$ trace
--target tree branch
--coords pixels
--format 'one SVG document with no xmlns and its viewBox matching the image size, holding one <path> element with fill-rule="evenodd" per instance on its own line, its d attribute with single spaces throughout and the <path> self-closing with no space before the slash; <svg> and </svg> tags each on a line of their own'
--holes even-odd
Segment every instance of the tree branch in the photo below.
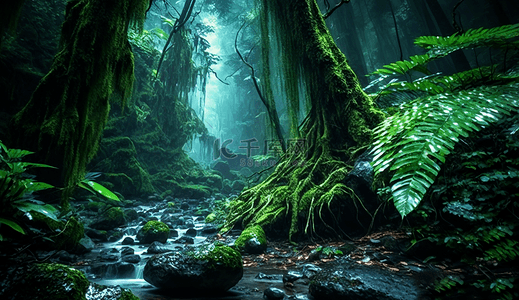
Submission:
<svg viewBox="0 0 519 300">
<path fill-rule="evenodd" d="M 159 63 L 157 69 L 156 78 L 158 78 L 160 68 L 164 59 L 166 53 L 168 49 L 169 43 L 170 43 L 173 36 L 180 28 L 182 28 L 189 19 L 193 10 L 196 0 L 186 0 L 184 7 L 180 16 L 175 22 L 173 28 L 163 49 Z"/>
<path fill-rule="evenodd" d="M 341 6 L 346 3 L 348 3 L 351 1 L 349 0 L 341 0 L 341 2 L 340 2 L 334 7 L 325 14 L 323 16 L 324 19 L 328 18 L 331 14 Z"/>
<path fill-rule="evenodd" d="M 258 95 L 265 106 L 267 110 L 270 119 L 274 126 L 277 136 L 280 141 L 283 152 L 286 152 L 286 147 L 281 130 L 279 119 L 276 111 L 272 109 L 270 104 L 264 97 L 259 87 L 257 80 L 255 76 L 255 69 L 251 64 L 247 62 L 240 52 L 237 43 L 239 34 L 246 24 L 246 22 L 244 22 L 238 31 L 235 38 L 235 49 L 238 55 L 244 64 L 251 69 L 251 78 L 253 82 Z"/>
</svg>

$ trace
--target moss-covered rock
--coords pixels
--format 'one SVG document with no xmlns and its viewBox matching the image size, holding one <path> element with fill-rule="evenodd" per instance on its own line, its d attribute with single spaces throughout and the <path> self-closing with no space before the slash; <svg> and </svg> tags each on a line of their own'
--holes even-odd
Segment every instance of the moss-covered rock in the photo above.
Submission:
<svg viewBox="0 0 519 300">
<path fill-rule="evenodd" d="M 121 207 L 112 207 L 107 210 L 101 213 L 98 220 L 94 222 L 94 223 L 90 225 L 92 228 L 106 230 L 110 230 L 122 226 L 126 224 L 126 217 L 124 212 Z"/>
<path fill-rule="evenodd" d="M 211 189 L 206 186 L 202 185 L 185 185 L 181 187 L 181 194 L 180 196 L 184 198 L 190 198 L 197 199 L 206 198 L 210 196 L 211 194 Z"/>
<path fill-rule="evenodd" d="M 33 299 L 44 300 L 68 300 L 72 299 L 79 300 L 86 300 L 85 295 L 89 286 L 89 282 L 81 271 L 59 264 L 48 264 L 44 263 L 25 266 L 19 266 L 14 270 L 4 270 L 0 271 L 0 277 L 2 289 L 0 289 L 0 298 L 4 299 L 19 300 Z"/>
<path fill-rule="evenodd" d="M 11 268 L 0 268 L 0 299 L 21 300 L 33 299 L 36 300 L 91 300 L 95 299 L 126 300 L 139 300 L 129 289 L 124 289 L 118 286 L 105 286 L 89 282 L 82 272 L 64 265 L 41 263 L 42 264 L 22 265 Z"/>
<path fill-rule="evenodd" d="M 169 227 L 165 224 L 159 221 L 149 221 L 137 232 L 137 238 L 141 243 L 148 244 L 157 241 L 164 243 L 166 242 L 169 236 L 170 231 Z"/>
<path fill-rule="evenodd" d="M 241 254 L 237 251 L 227 246 L 211 244 L 207 244 L 192 248 L 188 248 L 180 252 L 160 254 L 153 257 L 146 264 L 143 275 L 145 280 L 158 288 L 179 291 L 189 291 L 189 296 L 193 296 L 193 293 L 212 293 L 225 291 L 237 284 L 243 275 L 243 264 Z"/>
<path fill-rule="evenodd" d="M 243 252 L 247 252 L 253 254 L 257 254 L 262 253 L 266 250 L 267 246 L 267 242 L 265 233 L 261 226 L 256 225 L 247 228 L 243 231 L 235 242 L 235 246 L 239 251 Z"/>
</svg>

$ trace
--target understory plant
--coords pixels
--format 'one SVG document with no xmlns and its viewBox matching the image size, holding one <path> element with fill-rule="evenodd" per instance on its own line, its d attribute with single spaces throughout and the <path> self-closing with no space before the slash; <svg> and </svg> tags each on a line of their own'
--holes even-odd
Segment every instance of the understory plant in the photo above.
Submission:
<svg viewBox="0 0 519 300">
<path fill-rule="evenodd" d="M 53 188 L 53 186 L 43 182 L 39 182 L 26 172 L 32 168 L 55 168 L 48 165 L 23 161 L 26 155 L 34 153 L 26 150 L 16 149 L 8 149 L 0 140 L 0 225 L 5 225 L 22 234 L 26 233 L 15 218 L 22 213 L 30 214 L 34 212 L 40 213 L 56 221 L 58 210 L 53 206 L 45 203 L 36 199 L 34 193 L 40 191 Z M 0 233 L 0 241 L 3 241 L 3 235 Z M 0 227 L 0 232 L 5 231 Z"/>
<path fill-rule="evenodd" d="M 392 63 L 372 73 L 382 75 L 383 80 L 393 78 L 390 83 L 382 87 L 377 96 L 389 97 L 403 102 L 395 114 L 389 117 L 375 129 L 375 141 L 372 151 L 375 174 L 379 176 L 388 175 L 392 178 L 389 181 L 391 196 L 398 211 L 404 217 L 416 208 L 435 180 L 447 155 L 454 149 L 461 137 L 466 138 L 472 132 L 476 132 L 500 120 L 503 116 L 516 113 L 519 106 L 519 71 L 505 68 L 511 64 L 511 53 L 517 56 L 519 29 L 519 23 L 490 29 L 477 29 L 447 37 L 420 37 L 415 40 L 415 44 L 428 50 L 427 54 L 413 56 L 408 60 Z M 501 63 L 490 66 L 479 67 L 466 71 L 446 76 L 431 73 L 426 67 L 429 62 L 457 51 L 475 48 L 498 48 L 505 54 Z M 425 76 L 410 81 L 413 72 L 420 72 Z"/>
<path fill-rule="evenodd" d="M 45 164 L 24 161 L 25 157 L 34 153 L 30 151 L 19 149 L 8 149 L 0 140 L 0 241 L 4 240 L 2 233 L 2 225 L 6 226 L 22 234 L 26 234 L 26 232 L 20 224 L 20 220 L 24 213 L 30 221 L 34 218 L 33 213 L 39 213 L 57 223 L 62 216 L 60 210 L 52 205 L 37 199 L 37 192 L 49 189 L 56 188 L 48 183 L 37 181 L 34 175 L 27 173 L 34 168 L 56 168 Z M 109 190 L 100 184 L 93 181 L 100 173 L 90 173 L 77 184 L 82 188 L 112 201 L 119 201 L 119 198 Z"/>
<path fill-rule="evenodd" d="M 470 278 L 454 274 L 438 279 L 432 288 L 438 299 L 455 298 L 464 293 L 473 293 L 485 299 L 514 299 L 519 297 L 516 280 L 518 276 L 513 270 L 519 261 L 519 243 L 516 229 L 519 224 L 517 197 L 519 193 L 519 70 L 517 65 L 519 44 L 519 23 L 490 29 L 475 29 L 448 37 L 419 37 L 414 43 L 428 50 L 425 54 L 413 56 L 409 60 L 392 63 L 373 73 L 383 76 L 376 83 L 391 80 L 375 95 L 391 114 L 375 131 L 374 156 L 373 164 L 380 187 L 379 193 L 392 200 L 401 216 L 409 216 L 412 234 L 411 249 L 423 243 L 433 252 L 424 261 L 434 263 L 448 255 L 449 260 L 459 260 L 460 266 L 471 273 Z M 491 65 L 482 66 L 476 61 L 476 68 L 450 75 L 430 72 L 426 65 L 431 61 L 462 50 L 485 51 L 490 57 Z"/>
</svg>

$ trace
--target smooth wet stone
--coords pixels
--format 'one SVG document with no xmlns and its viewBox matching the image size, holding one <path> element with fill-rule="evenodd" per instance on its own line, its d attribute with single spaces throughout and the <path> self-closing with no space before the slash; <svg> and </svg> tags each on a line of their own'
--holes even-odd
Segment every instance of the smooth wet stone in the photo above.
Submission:
<svg viewBox="0 0 519 300">
<path fill-rule="evenodd" d="M 170 230 L 169 238 L 170 237 L 171 238 L 178 237 L 179 235 L 178 231 L 176 229 L 172 229 L 173 230 Z"/>
<path fill-rule="evenodd" d="M 136 242 L 135 241 L 133 238 L 129 237 L 125 237 L 122 241 L 121 243 L 124 245 L 132 245 Z"/>
<path fill-rule="evenodd" d="M 186 249 L 172 253 L 158 254 L 149 259 L 143 271 L 143 276 L 145 280 L 156 287 L 165 290 L 169 290 L 173 294 L 179 291 L 189 291 L 189 293 L 199 293 L 221 292 L 226 291 L 238 283 L 243 275 L 243 265 L 241 255 L 238 251 L 226 246 L 217 246 L 213 244 L 209 244 L 196 247 L 187 247 Z"/>
<path fill-rule="evenodd" d="M 120 251 L 121 256 L 132 255 L 135 253 L 134 249 L 130 247 L 126 246 L 124 247 L 122 247 Z"/>
<path fill-rule="evenodd" d="M 85 297 L 86 297 L 86 300 L 134 300 L 138 299 L 129 289 L 123 288 L 119 286 L 108 286 L 100 285 L 95 283 L 91 283 L 87 290 Z"/>
<path fill-rule="evenodd" d="M 306 278 L 310 279 L 323 269 L 315 265 L 311 264 L 306 264 L 304 265 L 303 266 L 303 277 Z"/>
<path fill-rule="evenodd" d="M 78 254 L 82 254 L 90 252 L 95 248 L 95 244 L 90 237 L 89 237 L 85 235 L 79 242 L 74 251 L 74 252 Z"/>
<path fill-rule="evenodd" d="M 119 258 L 119 254 L 117 250 L 118 249 L 111 248 L 113 249 L 102 249 L 99 254 L 97 258 L 101 261 L 117 261 Z"/>
<path fill-rule="evenodd" d="M 285 292 L 282 290 L 278 288 L 272 287 L 268 287 L 264 292 L 264 298 L 268 300 L 282 300 L 285 296 Z"/>
<path fill-rule="evenodd" d="M 261 254 L 265 251 L 266 247 L 266 244 L 262 244 L 258 239 L 259 238 L 254 237 L 254 238 L 248 240 L 245 242 L 244 251 L 250 254 Z"/>
<path fill-rule="evenodd" d="M 131 263 L 137 263 L 141 261 L 141 257 L 139 255 L 133 254 L 132 255 L 128 255 L 124 256 L 121 257 L 121 261 Z"/>
<path fill-rule="evenodd" d="M 427 299 L 425 289 L 419 287 L 419 283 L 415 282 L 412 277 L 390 271 L 373 266 L 363 265 L 359 265 L 349 262 L 344 262 L 341 266 L 334 269 L 324 270 L 316 274 L 312 279 L 309 286 L 309 294 L 313 296 L 316 300 L 324 299 L 345 300 L 362 300 L 366 299 L 389 300 L 420 300 Z"/>
<path fill-rule="evenodd" d="M 283 282 L 286 283 L 292 283 L 298 280 L 303 278 L 303 274 L 299 272 L 295 271 L 289 271 L 288 273 L 283 275 Z"/>
<path fill-rule="evenodd" d="M 263 280 L 281 280 L 283 276 L 279 275 L 267 274 L 259 272 L 255 277 L 256 279 Z"/>
<path fill-rule="evenodd" d="M 193 237 L 183 236 L 182 237 L 176 240 L 175 243 L 188 244 L 194 244 L 194 239 Z"/>
<path fill-rule="evenodd" d="M 147 253 L 152 254 L 158 254 L 163 253 L 170 252 L 173 250 L 165 244 L 157 241 L 154 241 L 150 246 L 147 251 Z"/>
<path fill-rule="evenodd" d="M 96 276 L 96 277 L 100 277 L 104 279 L 125 278 L 133 278 L 135 275 L 135 265 L 131 263 L 123 262 L 119 262 L 115 263 L 101 264 L 91 267 L 90 272 Z"/>
<path fill-rule="evenodd" d="M 193 228 L 191 228 L 187 230 L 185 234 L 186 236 L 195 237 L 197 234 L 197 230 Z"/>
<path fill-rule="evenodd" d="M 205 236 L 209 235 L 216 234 L 218 231 L 217 227 L 213 225 L 207 225 L 202 229 L 201 234 Z"/>
</svg>

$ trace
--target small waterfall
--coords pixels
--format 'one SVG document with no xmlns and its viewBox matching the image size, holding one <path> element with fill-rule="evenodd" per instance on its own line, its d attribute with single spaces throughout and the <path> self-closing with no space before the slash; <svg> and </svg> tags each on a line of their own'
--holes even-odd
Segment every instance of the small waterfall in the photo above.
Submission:
<svg viewBox="0 0 519 300">
<path fill-rule="evenodd" d="M 137 265 L 135 269 L 135 279 L 143 279 L 143 272 L 145 265 L 145 263 L 141 263 Z"/>
</svg>

